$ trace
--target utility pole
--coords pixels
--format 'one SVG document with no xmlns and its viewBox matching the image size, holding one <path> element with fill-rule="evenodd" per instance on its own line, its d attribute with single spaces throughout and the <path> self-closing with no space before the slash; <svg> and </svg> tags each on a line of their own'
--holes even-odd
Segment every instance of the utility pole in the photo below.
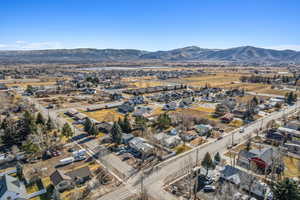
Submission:
<svg viewBox="0 0 300 200">
<path fill-rule="evenodd" d="M 141 200 L 144 200 L 144 185 L 143 183 L 144 179 L 143 181 L 144 177 L 144 169 L 142 169 L 141 180 Z"/>
<path fill-rule="evenodd" d="M 197 167 L 199 162 L 199 155 L 198 157 L 199 151 L 199 147 L 196 152 L 196 162 L 195 166 Z"/>
</svg>

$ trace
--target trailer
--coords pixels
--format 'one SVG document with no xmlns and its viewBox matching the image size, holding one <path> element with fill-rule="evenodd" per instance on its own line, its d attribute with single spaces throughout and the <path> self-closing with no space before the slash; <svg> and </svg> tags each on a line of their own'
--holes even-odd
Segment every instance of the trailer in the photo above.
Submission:
<svg viewBox="0 0 300 200">
<path fill-rule="evenodd" d="M 85 149 L 82 149 L 75 151 L 71 154 L 73 154 L 73 158 L 74 157 L 84 156 L 86 154 L 86 150 Z"/>
<path fill-rule="evenodd" d="M 68 157 L 66 158 L 65 158 L 59 161 L 59 164 L 58 162 L 57 166 L 61 166 L 69 164 L 74 162 L 75 161 L 74 157 Z"/>
</svg>

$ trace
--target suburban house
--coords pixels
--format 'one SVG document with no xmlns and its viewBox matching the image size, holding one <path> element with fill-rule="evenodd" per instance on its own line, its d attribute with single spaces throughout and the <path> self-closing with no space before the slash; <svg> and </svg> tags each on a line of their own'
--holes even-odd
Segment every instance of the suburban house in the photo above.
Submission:
<svg viewBox="0 0 300 200">
<path fill-rule="evenodd" d="M 143 96 L 134 96 L 129 100 L 136 105 L 139 104 L 144 104 L 145 103 L 144 98 Z"/>
<path fill-rule="evenodd" d="M 110 95 L 110 99 L 113 101 L 116 101 L 122 99 L 123 97 L 121 93 L 114 93 Z"/>
<path fill-rule="evenodd" d="M 226 105 L 230 110 L 232 110 L 236 107 L 237 103 L 235 99 L 233 98 L 226 98 L 223 102 L 222 100 L 222 104 Z"/>
<path fill-rule="evenodd" d="M 293 129 L 283 127 L 279 127 L 278 130 L 280 132 L 287 135 L 291 136 L 298 137 L 300 138 L 300 131 Z"/>
<path fill-rule="evenodd" d="M 292 153 L 300 155 L 300 144 L 292 143 L 285 143 L 284 146 L 287 150 L 288 151 Z"/>
<path fill-rule="evenodd" d="M 88 88 L 84 90 L 84 93 L 87 94 L 96 94 L 97 93 L 95 89 L 89 88 Z"/>
<path fill-rule="evenodd" d="M 260 181 L 252 175 L 245 172 L 237 168 L 233 167 L 229 165 L 226 165 L 223 170 L 220 171 L 220 176 L 221 180 L 224 180 L 229 182 L 239 187 L 239 188 L 248 192 L 251 191 L 251 195 L 259 199 L 264 199 L 266 195 L 271 196 L 270 187 L 269 189 L 268 185 Z"/>
<path fill-rule="evenodd" d="M 87 118 L 88 117 L 84 114 L 82 113 L 78 113 L 74 115 L 73 118 L 78 121 L 82 121 L 81 122 Z"/>
<path fill-rule="evenodd" d="M 101 132 L 106 133 L 110 133 L 111 130 L 113 125 L 111 124 L 113 123 L 105 122 L 99 122 L 101 123 L 96 123 L 96 128 Z"/>
<path fill-rule="evenodd" d="M 3 200 L 9 200 L 22 199 L 26 199 L 27 194 L 26 189 L 24 183 L 20 181 L 16 178 L 7 174 L 6 174 L 0 177 L 0 199 Z"/>
<path fill-rule="evenodd" d="M 276 144 L 280 144 L 284 143 L 286 139 L 286 135 L 281 133 L 282 132 L 274 131 L 276 132 L 272 131 L 268 131 L 265 137 L 267 142 Z"/>
<path fill-rule="evenodd" d="M 285 125 L 285 128 L 293 129 L 296 130 L 300 130 L 300 122 L 298 120 L 294 120 L 289 122 Z"/>
<path fill-rule="evenodd" d="M 75 109 L 70 109 L 66 112 L 64 113 L 70 117 L 74 117 L 77 113 L 78 115 L 78 111 Z"/>
<path fill-rule="evenodd" d="M 184 108 L 188 107 L 192 104 L 194 100 L 193 97 L 188 97 L 183 99 L 182 99 L 179 104 L 179 107 Z"/>
<path fill-rule="evenodd" d="M 126 113 L 124 114 L 131 112 L 133 112 L 135 107 L 135 103 L 134 105 L 132 102 L 126 101 L 128 102 L 125 102 L 121 105 L 118 107 L 118 111 L 122 113 Z"/>
<path fill-rule="evenodd" d="M 8 89 L 6 85 L 4 83 L 0 83 L 0 90 L 7 90 Z"/>
<path fill-rule="evenodd" d="M 213 128 L 212 126 L 208 124 L 209 125 L 203 124 L 198 124 L 200 125 L 196 125 L 195 128 L 196 132 L 201 136 L 203 136 L 209 133 Z"/>
<path fill-rule="evenodd" d="M 129 144 L 129 141 L 135 137 L 131 134 L 129 134 L 123 133 L 122 136 L 122 142 L 125 144 Z"/>
<path fill-rule="evenodd" d="M 50 179 L 55 187 L 60 191 L 63 191 L 74 188 L 74 184 L 82 184 L 91 178 L 92 176 L 88 166 L 87 166 L 65 173 L 60 170 L 57 170 L 53 172 L 50 176 Z"/>
<path fill-rule="evenodd" d="M 242 118 L 242 120 L 247 113 L 247 111 L 246 107 L 239 107 L 241 108 L 234 109 L 232 112 L 232 114 L 235 116 L 233 117 Z"/>
<path fill-rule="evenodd" d="M 165 146 L 169 148 L 173 148 L 181 143 L 181 138 L 179 136 L 175 135 L 170 135 L 166 134 L 163 132 L 159 133 L 155 135 L 154 134 L 154 139 L 159 143 L 160 143 Z"/>
<path fill-rule="evenodd" d="M 133 116 L 137 116 L 146 117 L 150 116 L 151 111 L 152 109 L 150 107 L 146 106 L 137 106 L 135 109 L 134 113 L 133 111 Z"/>
<path fill-rule="evenodd" d="M 198 137 L 198 135 L 196 131 L 195 130 L 191 130 L 189 131 L 183 132 L 185 133 L 181 136 L 182 140 L 186 141 L 187 142 L 188 142 Z"/>
<path fill-rule="evenodd" d="M 230 123 L 233 119 L 234 118 L 233 115 L 234 114 L 228 113 L 226 114 L 220 118 L 223 123 Z"/>
<path fill-rule="evenodd" d="M 140 137 L 135 137 L 128 142 L 128 143 L 131 148 L 138 152 L 143 156 L 147 156 L 146 157 L 152 154 L 154 150 L 154 147 L 146 142 L 146 140 Z"/>
<path fill-rule="evenodd" d="M 276 154 L 272 148 L 266 147 L 267 148 L 259 149 L 252 149 L 248 151 L 246 150 L 241 150 L 238 155 L 238 157 L 237 164 L 245 168 L 249 168 L 253 166 L 252 164 L 256 164 L 254 165 L 258 168 L 256 169 L 264 170 L 262 171 L 269 169 L 273 162 L 273 160 L 276 155 Z"/>
<path fill-rule="evenodd" d="M 168 103 L 164 105 L 163 110 L 168 110 L 166 111 L 171 110 L 176 110 L 177 106 L 177 104 L 174 100 L 173 102 Z"/>
</svg>

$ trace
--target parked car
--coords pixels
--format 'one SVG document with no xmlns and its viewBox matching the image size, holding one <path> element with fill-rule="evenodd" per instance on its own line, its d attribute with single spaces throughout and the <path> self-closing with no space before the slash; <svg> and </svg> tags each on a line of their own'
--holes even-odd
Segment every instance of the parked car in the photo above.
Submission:
<svg viewBox="0 0 300 200">
<path fill-rule="evenodd" d="M 206 181 L 204 181 L 205 186 L 206 185 L 209 185 L 213 183 L 213 179 L 210 177 L 206 177 Z"/>
<path fill-rule="evenodd" d="M 216 139 L 219 140 L 223 139 L 223 137 L 221 136 Z"/>
<path fill-rule="evenodd" d="M 54 150 L 51 150 L 53 151 L 49 151 L 51 152 L 51 155 L 52 157 L 56 157 L 62 154 L 58 151 Z"/>
<path fill-rule="evenodd" d="M 214 192 L 216 190 L 215 186 L 206 185 L 203 189 L 204 192 L 206 193 L 210 192 Z"/>
</svg>

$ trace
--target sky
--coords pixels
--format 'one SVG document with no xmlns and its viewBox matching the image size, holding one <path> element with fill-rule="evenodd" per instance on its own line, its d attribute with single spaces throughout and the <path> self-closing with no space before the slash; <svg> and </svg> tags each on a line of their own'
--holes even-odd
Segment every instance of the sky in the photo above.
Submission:
<svg viewBox="0 0 300 200">
<path fill-rule="evenodd" d="M 0 6 L 0 50 L 21 50 L 44 49 L 73 48 L 94 48 L 139 49 L 152 51 L 157 50 L 166 50 L 188 46 L 198 46 L 202 48 L 228 48 L 249 45 L 259 47 L 278 49 L 289 49 L 300 50 L 300 0 L 294 0 L 2 0 Z"/>
</svg>

